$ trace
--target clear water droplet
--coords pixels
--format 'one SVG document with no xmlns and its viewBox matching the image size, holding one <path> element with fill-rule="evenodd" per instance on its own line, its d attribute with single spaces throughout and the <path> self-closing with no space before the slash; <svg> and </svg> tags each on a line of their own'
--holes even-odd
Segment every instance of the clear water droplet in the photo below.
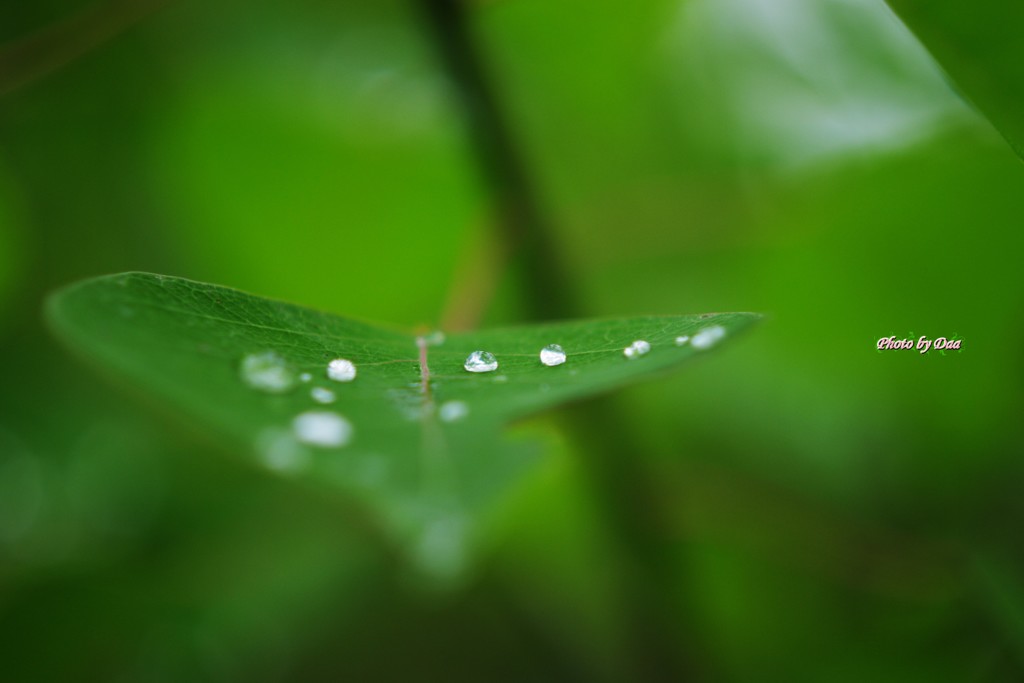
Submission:
<svg viewBox="0 0 1024 683">
<path fill-rule="evenodd" d="M 498 363 L 494 355 L 486 351 L 478 350 L 471 353 L 466 360 L 464 366 L 467 371 L 477 373 L 491 372 L 497 369 Z"/>
<path fill-rule="evenodd" d="M 648 341 L 642 340 L 636 340 L 622 351 L 627 359 L 633 359 L 646 354 L 652 349 Z"/>
<path fill-rule="evenodd" d="M 277 394 L 285 393 L 293 389 L 296 384 L 296 377 L 294 371 L 282 357 L 271 351 L 266 351 L 247 355 L 243 358 L 240 371 L 243 381 L 252 388 L 266 393 Z"/>
<path fill-rule="evenodd" d="M 260 435 L 257 441 L 257 448 L 262 457 L 263 464 L 269 469 L 279 472 L 292 473 L 304 470 L 309 464 L 309 453 L 298 442 L 293 434 L 281 428 L 267 429 Z"/>
<path fill-rule="evenodd" d="M 313 387 L 310 391 L 311 398 L 315 401 L 321 404 L 328 404 L 333 403 L 336 399 L 335 393 L 329 389 L 322 387 Z"/>
<path fill-rule="evenodd" d="M 724 327 L 718 325 L 714 325 L 703 329 L 697 332 L 692 339 L 691 344 L 694 348 L 702 350 L 710 348 L 714 345 L 726 335 L 726 331 Z"/>
<path fill-rule="evenodd" d="M 355 365 L 350 360 L 340 358 L 329 361 L 327 368 L 327 376 L 332 380 L 339 382 L 349 382 L 355 379 L 357 372 Z"/>
<path fill-rule="evenodd" d="M 467 416 L 469 412 L 469 407 L 464 401 L 452 400 L 441 404 L 439 411 L 439 416 L 442 421 L 447 422 L 453 422 L 461 419 Z"/>
<path fill-rule="evenodd" d="M 293 433 L 299 442 L 314 446 L 325 447 L 338 447 L 346 445 L 351 439 L 353 428 L 347 419 L 333 412 L 319 411 L 309 411 L 299 415 L 292 421 Z"/>
<path fill-rule="evenodd" d="M 386 394 L 404 418 L 410 421 L 417 421 L 423 418 L 426 406 L 431 404 L 424 402 L 421 390 L 421 384 L 418 382 L 410 385 L 408 389 L 389 389 Z"/>
<path fill-rule="evenodd" d="M 687 335 L 683 335 L 675 338 L 675 344 L 678 346 L 682 346 L 686 344 L 686 343 L 690 341 L 690 337 Z"/>
<path fill-rule="evenodd" d="M 303 383 L 307 383 L 311 381 L 313 376 L 308 372 L 304 372 L 299 375 L 299 380 Z"/>
<path fill-rule="evenodd" d="M 560 345 L 556 344 L 551 344 L 544 347 L 539 353 L 540 361 L 546 366 L 553 367 L 561 364 L 566 361 L 566 354 Z"/>
</svg>

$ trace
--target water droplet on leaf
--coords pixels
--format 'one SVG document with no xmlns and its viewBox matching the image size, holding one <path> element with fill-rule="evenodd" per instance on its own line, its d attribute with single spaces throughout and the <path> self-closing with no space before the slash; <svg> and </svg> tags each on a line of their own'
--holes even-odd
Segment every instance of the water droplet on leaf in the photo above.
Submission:
<svg viewBox="0 0 1024 683">
<path fill-rule="evenodd" d="M 311 373 L 304 372 L 299 375 L 299 380 L 304 383 L 307 383 L 311 381 L 312 377 Z"/>
<path fill-rule="evenodd" d="M 314 446 L 327 447 L 336 447 L 343 446 L 350 441 L 353 429 L 348 420 L 336 413 L 323 411 L 310 411 L 298 415 L 292 422 L 293 431 L 299 442 Z"/>
<path fill-rule="evenodd" d="M 297 441 L 294 435 L 283 429 L 277 428 L 264 431 L 257 441 L 257 447 L 262 457 L 263 463 L 267 468 L 275 471 L 293 473 L 305 469 L 309 462 L 309 453 Z"/>
<path fill-rule="evenodd" d="M 386 394 L 404 418 L 411 421 L 416 421 L 422 419 L 426 405 L 433 405 L 424 402 L 421 385 L 419 382 L 411 384 L 407 389 L 389 389 Z"/>
<path fill-rule="evenodd" d="M 637 340 L 625 348 L 623 352 L 626 358 L 633 359 L 646 354 L 650 351 L 651 347 L 647 341 L 643 340 Z"/>
<path fill-rule="evenodd" d="M 697 332 L 693 337 L 691 344 L 694 348 L 702 350 L 710 348 L 725 336 L 726 330 L 721 326 L 715 325 L 703 329 Z"/>
<path fill-rule="evenodd" d="M 285 393 L 293 389 L 296 383 L 295 373 L 285 360 L 277 354 L 271 351 L 265 351 L 244 356 L 241 366 L 241 376 L 244 382 L 254 389 L 268 393 L 277 394 Z"/>
<path fill-rule="evenodd" d="M 675 338 L 675 344 L 678 346 L 682 346 L 689 342 L 690 338 L 688 335 L 683 335 Z"/>
<path fill-rule="evenodd" d="M 566 354 L 560 345 L 556 344 L 551 344 L 544 347 L 540 352 L 540 361 L 546 366 L 553 367 L 561 364 L 566 361 Z"/>
<path fill-rule="evenodd" d="M 332 380 L 339 382 L 349 382 L 355 379 L 357 373 L 355 365 L 350 360 L 338 358 L 329 362 L 327 368 L 327 376 Z"/>
<path fill-rule="evenodd" d="M 310 390 L 310 394 L 313 400 L 322 404 L 328 404 L 333 403 L 336 399 L 335 393 L 329 389 L 322 387 L 314 387 Z"/>
<path fill-rule="evenodd" d="M 469 411 L 468 405 L 462 401 L 454 400 L 443 403 L 439 409 L 439 416 L 442 421 L 447 422 L 453 422 L 461 419 L 467 416 Z"/>
<path fill-rule="evenodd" d="M 464 366 L 467 371 L 477 373 L 490 372 L 496 370 L 498 366 L 498 362 L 492 353 L 485 351 L 478 350 L 471 353 L 466 360 Z"/>
</svg>

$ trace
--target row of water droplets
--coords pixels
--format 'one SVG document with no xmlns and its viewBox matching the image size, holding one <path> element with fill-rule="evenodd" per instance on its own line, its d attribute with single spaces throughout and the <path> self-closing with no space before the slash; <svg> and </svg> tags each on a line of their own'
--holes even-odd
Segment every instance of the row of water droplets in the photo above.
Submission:
<svg viewBox="0 0 1024 683">
<path fill-rule="evenodd" d="M 292 420 L 291 431 L 273 430 L 261 438 L 268 464 L 277 469 L 290 469 L 296 466 L 296 461 L 304 458 L 298 444 L 335 449 L 351 442 L 354 430 L 348 419 L 334 411 L 320 409 L 302 412 Z M 269 394 L 282 394 L 292 391 L 297 384 L 312 382 L 312 373 L 305 372 L 297 375 L 285 359 L 272 350 L 246 355 L 241 364 L 241 378 L 252 388 Z M 702 328 L 691 337 L 686 335 L 675 337 L 675 345 L 682 346 L 689 344 L 698 351 L 710 348 L 726 335 L 726 329 L 719 325 Z M 351 360 L 336 357 L 326 365 L 326 377 L 334 382 L 347 383 L 356 380 L 357 368 Z M 464 364 L 465 370 L 472 373 L 494 372 L 498 367 L 498 360 L 490 351 L 476 350 L 467 357 Z M 453 422 L 466 418 L 470 408 L 464 401 L 454 400 L 440 404 L 437 415 L 443 422 Z M 544 366 L 553 367 L 565 364 L 568 355 L 559 344 L 549 344 L 539 351 L 539 360 Z M 648 354 L 652 347 L 648 341 L 639 338 L 623 349 L 624 356 L 631 360 Z M 321 386 L 313 386 L 310 390 L 310 398 L 320 405 L 329 405 L 337 401 L 334 390 Z"/>
<path fill-rule="evenodd" d="M 692 336 L 682 335 L 675 338 L 675 346 L 684 346 L 689 343 L 695 349 L 704 350 L 712 347 L 726 335 L 726 329 L 718 324 L 703 328 Z M 483 373 L 495 371 L 498 367 L 498 361 L 494 354 L 488 351 L 475 350 L 467 358 L 464 365 L 465 370 L 475 373 Z M 567 359 L 567 354 L 559 344 L 551 344 L 542 348 L 539 354 L 540 362 L 546 366 L 553 367 L 565 363 Z M 636 359 L 649 353 L 652 349 L 650 342 L 639 338 L 624 348 L 623 353 L 627 359 Z"/>
<path fill-rule="evenodd" d="M 478 350 L 471 353 L 467 358 L 464 364 L 465 370 L 475 373 L 484 373 L 496 370 L 498 366 L 498 362 L 494 354 L 487 351 Z M 546 366 L 552 367 L 564 364 L 568 356 L 559 344 L 549 344 L 540 351 L 539 357 L 542 364 Z"/>
</svg>

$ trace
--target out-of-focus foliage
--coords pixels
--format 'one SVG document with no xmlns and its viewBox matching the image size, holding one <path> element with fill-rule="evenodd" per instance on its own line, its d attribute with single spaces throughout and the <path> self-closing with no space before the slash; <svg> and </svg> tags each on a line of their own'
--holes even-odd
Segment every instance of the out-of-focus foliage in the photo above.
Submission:
<svg viewBox="0 0 1024 683">
<path fill-rule="evenodd" d="M 21 248 L 22 219 L 18 193 L 10 173 L 6 168 L 0 166 L 0 315 L 4 312 L 9 303 L 18 278 L 24 266 L 25 255 Z M 0 317 L 0 327 L 4 323 Z"/>
<path fill-rule="evenodd" d="M 160 210 L 180 231 L 181 248 L 192 262 L 190 274 L 272 292 L 278 296 L 363 317 L 413 323 L 437 316 L 453 271 L 486 208 L 466 155 L 463 122 L 447 82 L 432 63 L 429 43 L 405 2 L 383 2 L 381 6 L 319 5 L 299 14 L 269 5 L 257 11 L 264 19 L 234 31 L 223 41 L 211 40 L 177 57 L 176 77 L 181 79 L 155 118 L 148 142 Z M 168 42 L 189 42 L 199 20 L 215 32 L 218 19 L 184 6 L 167 18 Z M 382 187 L 402 188 L 401 199 L 387 200 Z M 265 34 L 266 25 L 276 26 L 273 37 Z M 383 276 L 382 263 L 395 275 Z"/>
<path fill-rule="evenodd" d="M 966 3 L 949 0 L 926 2 L 919 0 L 888 0 L 890 4 L 933 53 L 955 82 L 1005 136 L 1018 155 L 1024 157 L 1024 64 L 1019 33 L 1024 25 L 1024 5 L 993 0 Z"/>
<path fill-rule="evenodd" d="M 416 5 L 402 2 L 176 3 L 0 102 L 0 261 L 2 265 L 0 435 L 0 655 L 11 680 L 398 680 L 414 675 L 452 680 L 656 680 L 655 653 L 676 653 L 692 679 L 735 681 L 1013 681 L 1024 671 L 1021 613 L 1022 354 L 1019 206 L 1024 169 L 989 124 L 961 101 L 911 33 L 881 0 L 645 0 L 628 4 L 574 0 L 500 0 L 467 5 L 483 61 L 556 231 L 568 274 L 583 294 L 581 316 L 762 309 L 771 315 L 755 336 L 671 378 L 519 428 L 552 444 L 541 467 L 503 506 L 478 577 L 456 595 L 426 594 L 379 546 L 350 507 L 242 465 L 100 382 L 53 345 L 38 319 L 45 293 L 80 277 L 126 270 L 165 272 L 229 285 L 345 315 L 436 327 L 453 291 L 489 291 L 488 283 L 465 278 L 493 235 L 493 203 L 477 173 L 457 87 L 441 69 Z M 971 74 L 1009 84 L 1016 61 L 985 62 L 1021 26 L 988 18 L 985 2 L 948 33 Z M 19 39 L 81 10 L 82 0 L 48 0 L 0 8 L 0 42 Z M 886 335 L 963 338 L 962 353 L 877 352 L 874 341 Z M 489 325 L 519 320 L 518 279 L 494 268 L 497 296 L 483 315 Z M 913 26 L 965 94 L 1011 136 L 1006 124 L 919 26 Z"/>
</svg>

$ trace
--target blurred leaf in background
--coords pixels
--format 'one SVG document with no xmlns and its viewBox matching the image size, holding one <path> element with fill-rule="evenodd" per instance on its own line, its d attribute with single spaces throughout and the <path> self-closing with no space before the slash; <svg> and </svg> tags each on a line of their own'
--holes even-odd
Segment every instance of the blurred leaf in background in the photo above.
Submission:
<svg viewBox="0 0 1024 683">
<path fill-rule="evenodd" d="M 892 7 L 922 41 L 962 91 L 992 122 L 1003 134 L 1018 156 L 1024 156 L 1024 102 L 1020 93 L 1024 80 L 1019 33 L 1024 21 L 1024 9 L 1017 4 L 986 0 L 968 5 L 950 1 L 923 3 L 916 0 L 889 0 Z"/>
<path fill-rule="evenodd" d="M 18 280 L 24 268 L 24 257 L 22 251 L 23 209 L 19 204 L 21 200 L 12 175 L 8 169 L 0 166 L 0 327 L 7 316 L 3 315 L 11 304 Z"/>
<path fill-rule="evenodd" d="M 704 121 L 727 120 L 726 138 L 718 142 L 717 156 L 733 157 L 746 167 L 764 166 L 792 173 L 854 156 L 909 148 L 970 117 L 923 49 L 876 3 L 794 0 L 767 3 L 756 0 L 695 1 L 682 4 L 664 43 L 679 99 L 674 104 L 680 120 L 704 114 Z M 701 93 L 699 103 L 692 102 L 692 88 Z M 871 35 L 870 42 L 855 38 Z M 681 131 L 687 137 L 697 131 Z"/>
<path fill-rule="evenodd" d="M 161 214 L 172 221 L 194 277 L 221 281 L 357 316 L 417 325 L 437 318 L 457 260 L 488 216 L 466 153 L 463 122 L 447 81 L 432 62 L 431 47 L 408 2 L 312 4 L 303 13 L 269 5 L 221 7 L 214 13 L 199 5 L 181 5 L 166 13 L 161 38 L 168 46 L 194 43 L 196 31 L 209 36 L 184 53 L 174 50 L 174 81 L 147 140 Z M 218 26 L 240 10 L 248 18 L 221 39 Z"/>
</svg>

